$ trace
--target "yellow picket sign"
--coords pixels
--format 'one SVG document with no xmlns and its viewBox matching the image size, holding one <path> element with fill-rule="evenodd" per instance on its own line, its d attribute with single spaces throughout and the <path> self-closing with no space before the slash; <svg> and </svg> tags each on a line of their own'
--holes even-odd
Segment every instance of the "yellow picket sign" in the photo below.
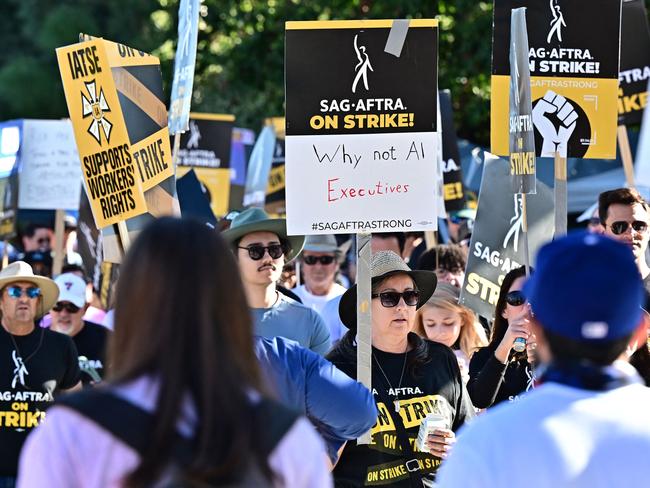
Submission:
<svg viewBox="0 0 650 488">
<path fill-rule="evenodd" d="M 60 48 L 56 50 L 69 113 L 73 126 L 84 178 L 85 186 L 97 227 L 101 228 L 147 212 L 141 179 L 137 172 L 127 129 L 122 113 L 104 42 L 98 39 L 86 42 Z"/>
</svg>

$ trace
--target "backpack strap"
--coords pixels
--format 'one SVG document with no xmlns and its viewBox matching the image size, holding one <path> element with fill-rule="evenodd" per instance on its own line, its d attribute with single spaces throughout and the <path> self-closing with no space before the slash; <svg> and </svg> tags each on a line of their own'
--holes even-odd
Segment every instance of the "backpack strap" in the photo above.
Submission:
<svg viewBox="0 0 650 488">
<path fill-rule="evenodd" d="M 154 418 L 153 414 L 116 395 L 105 389 L 97 388 L 86 390 L 59 398 L 56 403 L 74 410 L 91 420 L 133 449 L 142 457 L 150 443 L 151 433 L 154 429 Z M 271 400 L 263 398 L 252 406 L 254 432 L 256 432 L 256 442 L 261 448 L 261 453 L 266 459 L 300 416 L 299 414 Z M 191 460 L 194 449 L 192 441 L 176 433 L 174 442 L 173 457 L 183 465 Z"/>
</svg>

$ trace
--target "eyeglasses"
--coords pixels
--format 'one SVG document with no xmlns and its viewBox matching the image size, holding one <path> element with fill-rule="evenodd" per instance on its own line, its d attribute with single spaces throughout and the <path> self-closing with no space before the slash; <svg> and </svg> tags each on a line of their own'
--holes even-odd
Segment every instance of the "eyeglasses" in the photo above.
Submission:
<svg viewBox="0 0 650 488">
<path fill-rule="evenodd" d="M 66 310 L 68 313 L 73 314 L 78 313 L 80 309 L 81 308 L 69 302 L 58 302 L 52 307 L 52 311 L 59 312 Z"/>
<path fill-rule="evenodd" d="M 265 251 L 268 251 L 269 256 L 273 259 L 278 259 L 285 254 L 285 247 L 281 244 L 272 244 L 268 246 L 254 245 L 246 247 L 237 246 L 240 249 L 244 249 L 248 251 L 248 254 L 251 259 L 256 261 L 260 260 L 264 257 Z"/>
<path fill-rule="evenodd" d="M 38 298 L 41 293 L 40 288 L 36 287 L 30 287 L 25 289 L 18 286 L 10 286 L 6 288 L 8 294 L 11 298 L 18 299 L 25 293 L 28 298 L 33 299 Z"/>
<path fill-rule="evenodd" d="M 329 265 L 333 263 L 336 257 L 327 255 L 323 256 L 317 256 L 309 255 L 303 257 L 304 263 L 309 266 L 314 265 L 319 262 L 324 266 Z"/>
<path fill-rule="evenodd" d="M 378 296 L 382 305 L 383 306 L 388 308 L 397 306 L 401 298 L 403 298 L 406 305 L 409 306 L 416 306 L 418 303 L 420 295 L 419 291 L 415 290 L 408 290 L 401 293 L 393 291 L 385 291 L 378 294 L 371 294 L 372 298 L 377 298 Z"/>
<path fill-rule="evenodd" d="M 625 233 L 628 229 L 630 225 L 634 231 L 640 233 L 645 232 L 648 228 L 648 223 L 641 221 L 636 220 L 631 223 L 624 221 L 619 221 L 613 222 L 610 227 L 614 235 L 619 235 Z"/>
<path fill-rule="evenodd" d="M 506 301 L 508 305 L 515 306 L 520 306 L 526 303 L 526 297 L 521 291 L 517 290 L 518 291 L 512 291 L 506 294 Z"/>
</svg>

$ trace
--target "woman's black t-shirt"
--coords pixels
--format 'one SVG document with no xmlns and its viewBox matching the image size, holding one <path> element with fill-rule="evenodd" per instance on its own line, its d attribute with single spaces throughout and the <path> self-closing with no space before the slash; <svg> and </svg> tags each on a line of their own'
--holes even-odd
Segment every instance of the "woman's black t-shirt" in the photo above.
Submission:
<svg viewBox="0 0 650 488">
<path fill-rule="evenodd" d="M 442 459 L 418 450 L 415 443 L 421 422 L 429 413 L 439 413 L 448 418 L 448 427 L 455 431 L 469 418 L 474 417 L 474 411 L 462 381 L 456 357 L 448 346 L 424 340 L 428 351 L 429 362 L 420 367 L 419 374 L 414 375 L 407 366 L 400 386 L 400 377 L 404 364 L 404 354 L 392 354 L 373 348 L 373 360 L 372 373 L 373 393 L 379 413 L 377 422 L 372 429 L 372 445 L 357 445 L 354 441 L 348 442 L 333 473 L 337 487 L 390 485 L 410 487 L 410 479 L 405 463 L 412 459 L 417 459 L 424 479 L 433 480 Z M 392 416 L 397 415 L 393 401 L 396 396 L 399 400 L 399 412 L 406 430 L 411 449 L 406 457 L 402 452 Z M 356 357 L 345 357 L 336 349 L 327 358 L 351 377 L 356 379 Z M 388 383 L 376 363 L 378 362 L 388 378 Z M 408 352 L 407 361 L 411 359 L 414 350 Z M 389 399 L 390 405 L 385 405 L 381 398 Z M 383 391 L 380 396 L 378 389 Z"/>
</svg>

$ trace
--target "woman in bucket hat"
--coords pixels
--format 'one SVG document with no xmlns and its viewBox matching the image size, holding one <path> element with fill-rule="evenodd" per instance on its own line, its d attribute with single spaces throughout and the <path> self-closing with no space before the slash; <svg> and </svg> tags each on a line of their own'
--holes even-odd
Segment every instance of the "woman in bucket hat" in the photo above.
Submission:
<svg viewBox="0 0 650 488">
<path fill-rule="evenodd" d="M 472 406 L 462 382 L 457 360 L 449 347 L 420 338 L 411 331 L 414 325 L 416 310 L 429 300 L 436 287 L 436 275 L 431 271 L 412 271 L 398 255 L 390 251 L 382 251 L 373 255 L 371 260 L 372 360 L 372 388 L 379 413 L 378 421 L 371 431 L 373 441 L 369 446 L 348 443 L 334 472 L 337 486 L 359 486 L 381 482 L 395 486 L 422 486 L 423 481 L 430 482 L 434 479 L 436 470 L 449 451 L 455 439 L 455 432 L 466 420 L 474 415 Z M 356 377 L 356 284 L 342 296 L 339 310 L 342 322 L 350 329 L 327 358 L 351 377 Z M 416 440 L 421 424 L 429 414 L 434 416 L 439 422 L 419 446 Z"/>
</svg>

